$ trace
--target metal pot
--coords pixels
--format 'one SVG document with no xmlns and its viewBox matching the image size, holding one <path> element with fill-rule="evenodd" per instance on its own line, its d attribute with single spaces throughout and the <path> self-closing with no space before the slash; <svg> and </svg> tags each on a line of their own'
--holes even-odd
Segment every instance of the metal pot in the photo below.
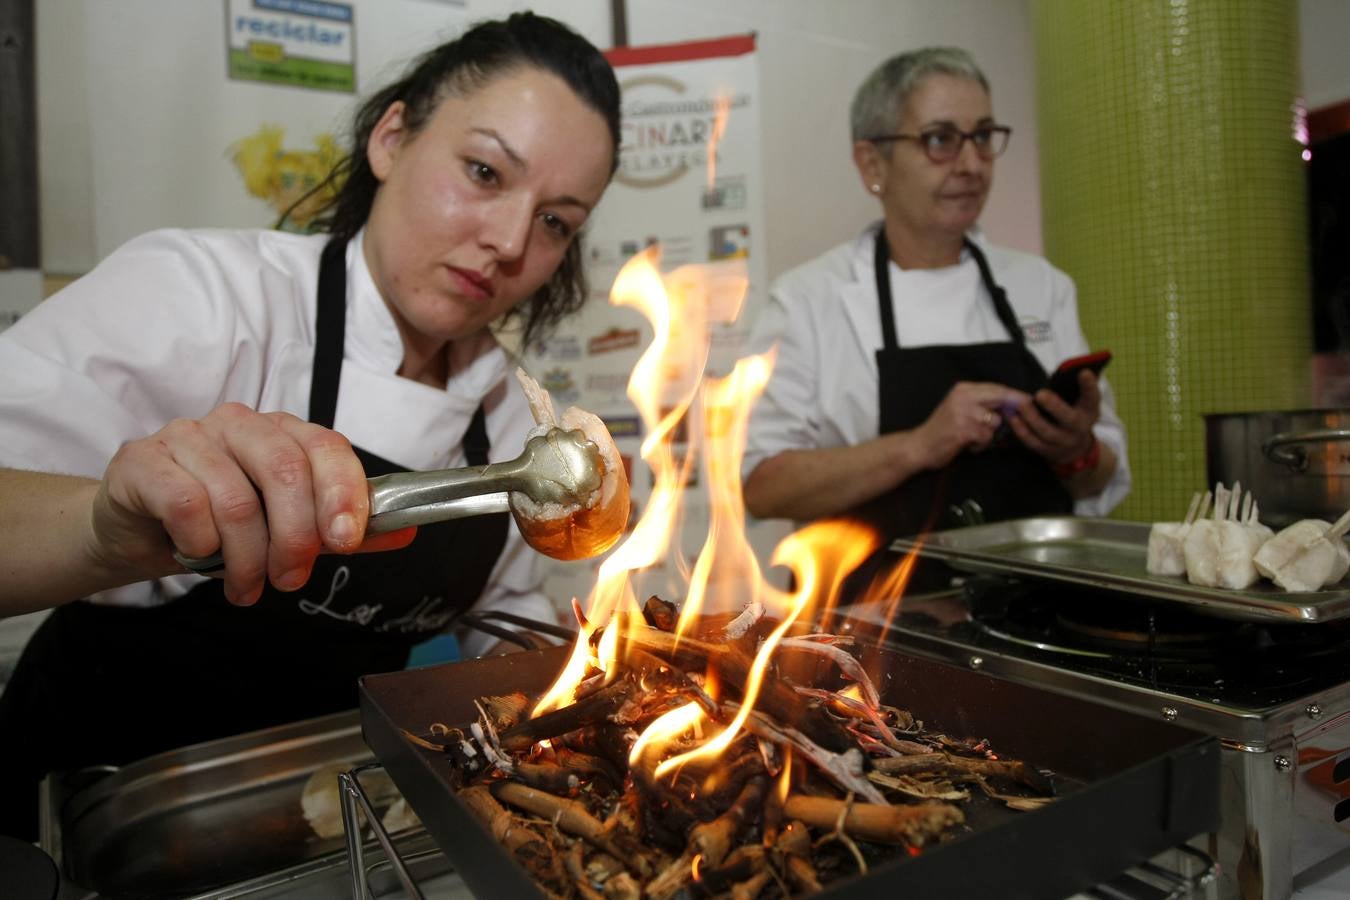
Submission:
<svg viewBox="0 0 1350 900">
<path fill-rule="evenodd" d="M 1217 414 L 1205 415 L 1207 476 L 1210 483 L 1221 482 L 1231 487 L 1235 481 L 1251 491 L 1260 507 L 1262 520 L 1277 529 L 1305 517 L 1334 521 L 1350 507 L 1350 409 L 1312 409 L 1306 410 Z"/>
</svg>

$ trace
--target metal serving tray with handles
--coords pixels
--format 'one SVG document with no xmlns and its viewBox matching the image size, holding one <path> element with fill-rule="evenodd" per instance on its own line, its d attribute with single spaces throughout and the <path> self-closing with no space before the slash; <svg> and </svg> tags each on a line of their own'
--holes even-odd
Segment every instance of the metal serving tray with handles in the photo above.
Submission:
<svg viewBox="0 0 1350 900">
<path fill-rule="evenodd" d="M 1146 570 L 1146 553 L 1150 524 L 1144 523 L 1067 516 L 1020 519 L 942 531 L 896 540 L 890 549 L 898 553 L 918 552 L 924 557 L 942 560 L 959 571 L 1018 575 L 1060 581 L 1173 601 L 1219 617 L 1267 623 L 1308 623 L 1332 621 L 1350 616 L 1350 580 L 1339 589 L 1305 593 L 1284 592 L 1265 580 L 1244 591 L 1192 585 L 1182 576 L 1150 575 Z"/>
<path fill-rule="evenodd" d="M 350 895 L 350 880 L 344 836 L 318 838 L 303 817 L 300 797 L 310 775 L 322 766 L 367 764 L 373 758 L 362 739 L 356 709 L 169 751 L 119 768 L 49 777 L 44 789 L 42 849 L 59 862 L 64 878 L 63 900 L 110 897 L 174 897 L 213 900 L 228 898 L 314 900 Z M 423 828 L 411 828 L 393 837 L 398 850 L 423 880 L 448 872 L 449 863 Z M 368 841 L 375 894 L 379 897 L 399 887 L 374 840 Z M 0 871 L 0 897 L 7 897 L 4 875 Z"/>
<path fill-rule="evenodd" d="M 1054 773 L 1061 792 L 1056 801 L 1033 811 L 1016 812 L 980 795 L 965 805 L 966 827 L 914 857 L 901 853 L 828 885 L 821 898 L 865 896 L 1044 898 L 1067 897 L 1218 826 L 1220 760 L 1218 740 L 1176 725 L 882 647 L 863 654 L 864 668 L 881 673 L 877 682 L 885 702 L 905 708 L 924 721 L 952 733 L 985 737 L 1007 754 Z M 476 897 L 544 898 L 545 892 L 458 796 L 458 776 L 450 756 L 409 739 L 429 736 L 433 721 L 463 727 L 476 719 L 476 698 L 519 690 L 536 697 L 548 688 L 567 661 L 569 648 L 562 646 L 366 677 L 360 683 L 363 737 Z"/>
</svg>

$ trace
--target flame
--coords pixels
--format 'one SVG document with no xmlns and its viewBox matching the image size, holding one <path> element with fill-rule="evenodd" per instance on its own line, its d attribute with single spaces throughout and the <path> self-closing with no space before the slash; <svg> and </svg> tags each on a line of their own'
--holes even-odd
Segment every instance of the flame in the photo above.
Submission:
<svg viewBox="0 0 1350 900">
<path fill-rule="evenodd" d="M 915 542 L 914 547 L 888 569 L 881 572 L 869 585 L 855 606 L 855 617 L 861 617 L 867 612 L 866 618 L 874 622 L 880 621 L 882 632 L 888 631 L 900 609 L 907 586 L 921 552 L 924 540 L 922 534 Z M 823 630 L 829 630 L 831 624 L 826 620 L 821 626 Z M 881 613 L 878 617 L 871 611 L 881 608 Z"/>
<path fill-rule="evenodd" d="M 744 700 L 726 729 L 702 745 L 666 760 L 657 767 L 656 775 L 660 777 L 693 760 L 718 756 L 737 738 L 761 691 L 766 671 L 781 640 L 818 598 L 824 598 L 827 606 L 835 602 L 845 577 L 876 549 L 878 539 L 875 530 L 852 523 L 826 522 L 812 524 L 784 538 L 775 549 L 771 562 L 789 567 L 794 572 L 797 589 L 790 593 L 780 592 L 767 583 L 760 583 L 759 588 L 766 597 L 771 597 L 781 616 L 780 622 L 763 642 L 753 661 L 744 686 Z"/>
<path fill-rule="evenodd" d="M 776 790 L 777 800 L 780 805 L 785 804 L 789 795 L 791 786 L 792 756 L 792 750 L 789 745 L 784 752 L 784 760 L 781 773 L 776 783 Z"/>
<path fill-rule="evenodd" d="M 697 703 L 691 702 L 666 713 L 651 723 L 634 744 L 629 753 L 629 766 L 636 768 L 647 746 L 659 746 L 673 741 L 696 726 L 704 715 L 701 707 Z"/>
<path fill-rule="evenodd" d="M 677 624 L 676 635 L 685 635 L 705 612 L 705 604 L 710 598 L 720 612 L 762 603 L 760 588 L 765 584 L 755 553 L 745 534 L 745 510 L 741 490 L 739 466 L 744 452 L 750 406 L 764 388 L 772 371 L 774 352 L 740 359 L 729 376 L 708 383 L 703 396 L 710 518 L 709 530 L 692 575 L 688 593 Z"/>
<path fill-rule="evenodd" d="M 679 499 L 689 475 L 692 453 L 678 465 L 672 446 L 673 432 L 694 401 L 708 357 L 707 327 L 685 291 L 668 290 L 659 270 L 659 247 L 650 247 L 630 259 L 619 272 L 610 293 L 613 305 L 635 307 L 645 315 L 654 330 L 652 341 L 633 368 L 627 394 L 637 408 L 648 433 L 639 450 L 654 476 L 652 493 L 632 533 L 602 563 L 586 609 L 586 618 L 568 663 L 532 712 L 536 715 L 573 703 L 577 686 L 592 666 L 612 674 L 622 649 L 617 634 L 605 638 L 594 653 L 591 645 L 594 634 L 621 613 L 631 612 L 635 621 L 642 620 L 632 584 L 632 573 L 652 567 L 663 560 L 679 520 Z"/>
<path fill-rule="evenodd" d="M 863 694 L 860 686 L 855 683 L 847 686 L 837 692 L 840 695 L 863 703 Z"/>
<path fill-rule="evenodd" d="M 708 142 L 707 188 L 711 190 L 715 185 L 717 149 L 725 130 L 731 107 L 731 97 L 723 92 L 719 92 L 714 100 L 714 113 L 712 130 Z"/>
<path fill-rule="evenodd" d="M 744 733 L 783 637 L 810 616 L 832 617 L 847 576 L 878 549 L 881 536 L 871 527 L 846 521 L 817 522 L 785 538 L 774 551 L 769 565 L 786 567 L 793 575 L 791 591 L 780 590 L 765 576 L 747 536 L 740 473 L 751 407 L 767 385 L 775 360 L 775 351 L 742 358 L 724 378 L 705 378 L 710 352 L 710 328 L 736 319 L 749 281 L 741 270 L 686 265 L 665 276 L 660 272 L 660 247 L 649 247 L 628 261 L 615 278 L 610 300 L 646 316 L 653 337 L 634 367 L 626 391 L 644 423 L 645 436 L 639 452 L 651 471 L 652 490 L 632 531 L 599 566 L 596 582 L 584 607 L 574 603 L 581 629 L 568 663 L 533 711 L 534 716 L 573 703 L 582 680 L 595 671 L 615 678 L 632 636 L 647 627 L 639 602 L 641 579 L 652 573 L 685 579 L 667 599 L 681 598 L 675 641 L 693 639 L 695 631 L 723 618 L 739 625 L 767 616 L 777 623 L 757 649 L 741 692 L 742 700 L 731 720 L 692 701 L 667 712 L 644 729 L 630 751 L 630 765 L 656 763 L 655 776 L 662 777 L 695 760 L 714 760 Z M 700 462 L 706 475 L 709 528 L 692 566 L 679 555 L 678 535 L 684 497 Z M 872 586 L 892 616 L 913 565 L 911 560 Z M 716 145 L 725 128 L 731 98 L 719 98 L 709 157 L 709 187 L 713 185 Z M 704 694 L 720 703 L 719 675 L 710 667 Z M 792 758 L 786 758 L 778 789 L 784 796 L 790 783 Z"/>
</svg>

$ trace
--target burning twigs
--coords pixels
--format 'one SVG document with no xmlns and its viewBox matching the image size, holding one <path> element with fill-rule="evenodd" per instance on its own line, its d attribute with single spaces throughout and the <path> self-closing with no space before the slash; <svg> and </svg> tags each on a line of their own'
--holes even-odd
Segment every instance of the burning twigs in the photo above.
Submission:
<svg viewBox="0 0 1350 900">
<path fill-rule="evenodd" d="M 589 671 L 577 671 L 570 702 L 530 718 L 524 695 L 482 698 L 468 737 L 421 743 L 444 750 L 462 777 L 461 797 L 505 848 L 549 895 L 584 898 L 781 897 L 807 893 L 891 859 L 903 859 L 960 833 L 967 818 L 959 801 L 1032 808 L 1050 791 L 1044 775 L 1022 762 L 995 758 L 987 744 L 927 731 L 906 712 L 887 706 L 844 640 L 828 634 L 786 638 L 774 647 L 763 620 L 744 636 L 728 641 L 725 628 L 708 630 L 703 637 L 676 635 L 674 609 L 652 597 L 640 618 L 630 615 L 618 635 L 591 634 Z M 795 686 L 767 653 L 756 659 L 756 647 L 821 657 L 819 685 Z M 977 785 L 975 794 L 956 786 Z"/>
</svg>

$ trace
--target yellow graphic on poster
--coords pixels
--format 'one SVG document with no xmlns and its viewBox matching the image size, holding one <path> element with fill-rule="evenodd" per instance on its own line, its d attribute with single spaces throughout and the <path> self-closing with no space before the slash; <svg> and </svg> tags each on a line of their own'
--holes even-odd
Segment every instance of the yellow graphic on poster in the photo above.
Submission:
<svg viewBox="0 0 1350 900">
<path fill-rule="evenodd" d="M 263 125 L 256 133 L 236 141 L 230 148 L 232 159 L 250 195 L 265 200 L 278 216 L 277 227 L 287 231 L 309 232 L 315 216 L 333 197 L 340 187 L 340 182 L 322 184 L 342 157 L 341 151 L 331 134 L 324 133 L 316 136 L 314 150 L 288 150 L 283 147 L 284 129 L 275 125 Z"/>
</svg>

